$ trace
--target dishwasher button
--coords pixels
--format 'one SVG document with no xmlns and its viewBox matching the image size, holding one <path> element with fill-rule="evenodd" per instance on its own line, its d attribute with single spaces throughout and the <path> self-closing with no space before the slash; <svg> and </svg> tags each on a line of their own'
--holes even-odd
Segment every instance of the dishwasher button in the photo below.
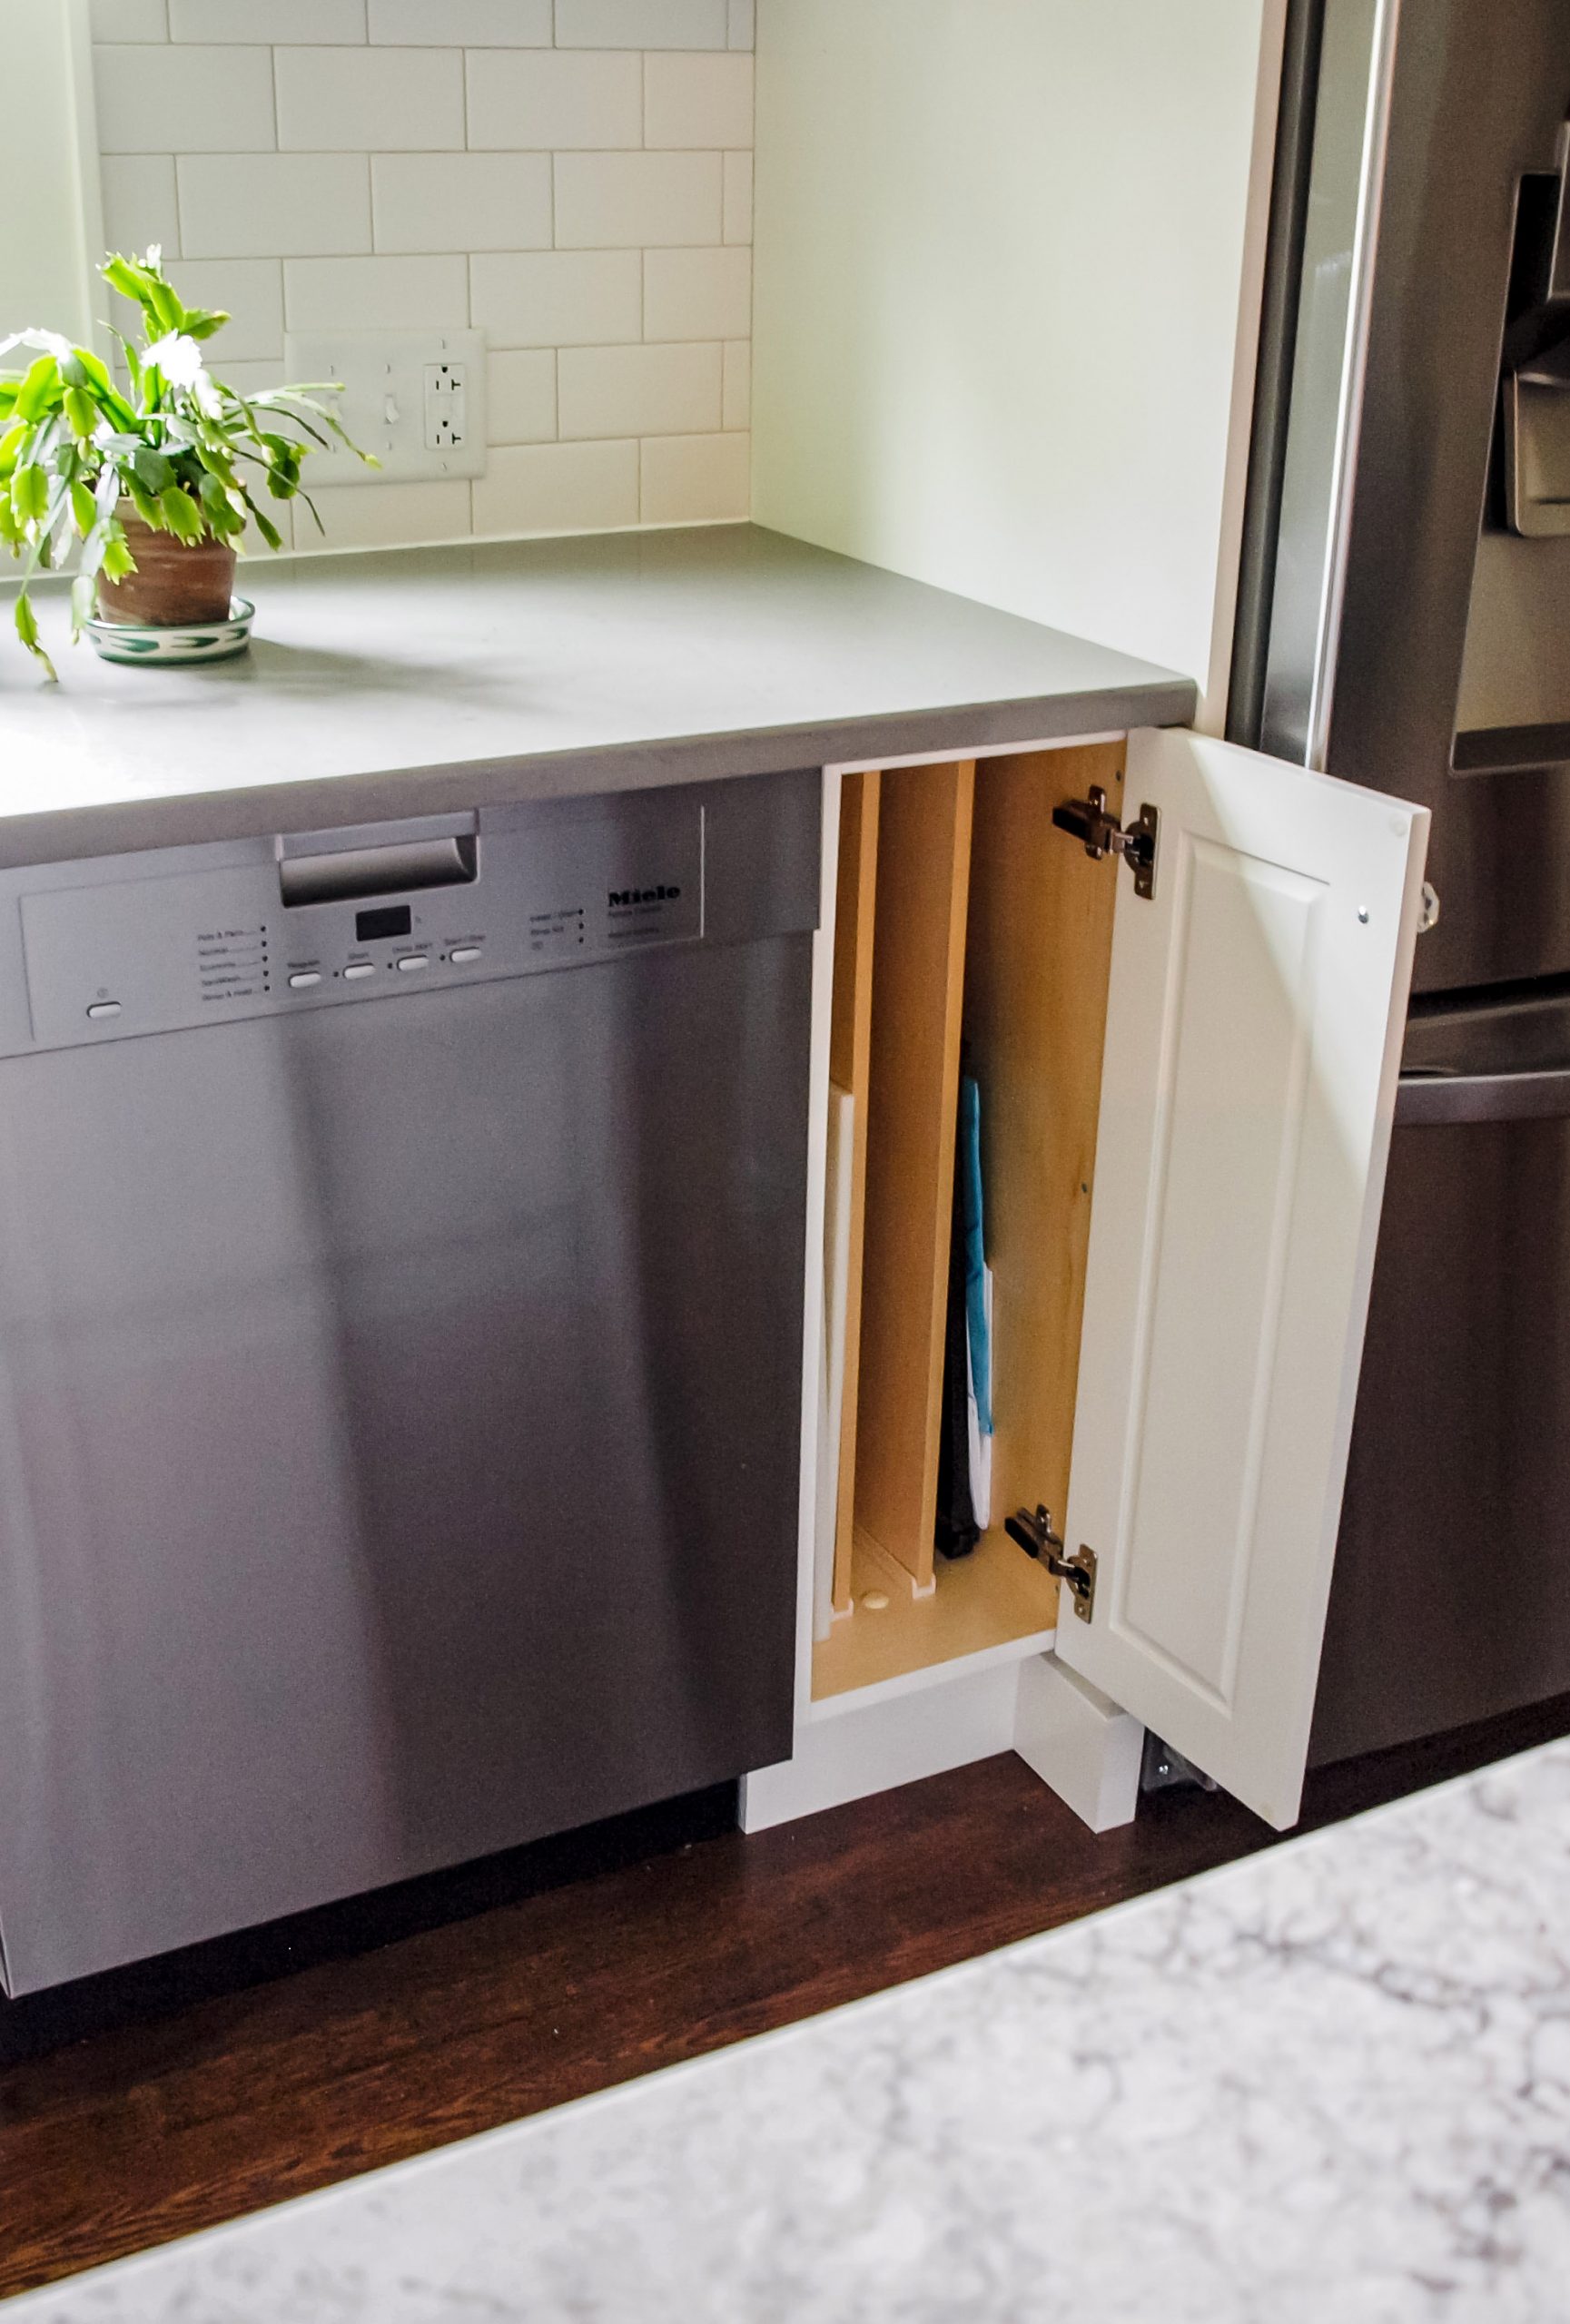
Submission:
<svg viewBox="0 0 1570 2324">
<path fill-rule="evenodd" d="M 410 955 L 400 958 L 397 962 L 398 970 L 401 972 L 410 972 L 425 969 L 429 964 L 429 955 Z"/>
<path fill-rule="evenodd" d="M 116 1000 L 105 1000 L 88 1005 L 86 1014 L 90 1019 L 100 1020 L 117 1019 L 122 1010 L 122 1004 Z"/>
<path fill-rule="evenodd" d="M 321 971 L 302 971 L 291 974 L 288 980 L 291 989 L 301 990 L 317 986 L 321 980 Z"/>
<path fill-rule="evenodd" d="M 462 965 L 470 963 L 481 958 L 481 948 L 476 945 L 454 948 L 449 956 L 453 964 Z"/>
<path fill-rule="evenodd" d="M 351 964 L 344 968 L 343 974 L 346 980 L 357 980 L 374 975 L 376 971 L 374 963 L 363 962 Z"/>
</svg>

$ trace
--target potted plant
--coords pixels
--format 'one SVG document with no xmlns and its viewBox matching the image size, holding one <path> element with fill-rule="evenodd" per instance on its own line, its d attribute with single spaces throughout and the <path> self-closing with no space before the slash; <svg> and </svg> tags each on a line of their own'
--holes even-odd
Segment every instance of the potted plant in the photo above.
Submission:
<svg viewBox="0 0 1570 2324">
<path fill-rule="evenodd" d="M 0 372 L 0 538 L 25 566 L 14 615 L 19 638 L 54 677 L 54 668 L 42 645 L 27 585 L 35 571 L 59 566 L 74 538 L 82 543 L 72 596 L 74 641 L 96 606 L 103 621 L 155 625 L 228 622 L 237 547 L 249 519 L 272 550 L 283 544 L 262 501 L 301 498 L 301 468 L 308 451 L 334 437 L 358 452 L 321 395 L 340 392 L 335 384 L 273 389 L 247 397 L 210 375 L 203 348 L 229 316 L 183 305 L 163 271 L 161 250 L 153 245 L 140 261 L 112 254 L 100 271 L 105 281 L 141 308 L 143 330 L 135 347 L 116 332 L 126 365 L 123 388 L 99 356 L 46 330 L 25 330 L 0 342 L 0 360 L 16 348 L 34 354 L 25 369 Z"/>
</svg>

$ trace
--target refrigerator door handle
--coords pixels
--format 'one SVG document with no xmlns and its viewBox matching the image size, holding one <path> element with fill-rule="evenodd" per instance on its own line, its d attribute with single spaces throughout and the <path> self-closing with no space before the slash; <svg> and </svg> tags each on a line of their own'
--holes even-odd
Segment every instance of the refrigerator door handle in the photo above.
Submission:
<svg viewBox="0 0 1570 2324">
<path fill-rule="evenodd" d="M 1439 1126 L 1570 1118 L 1570 1067 L 1557 1068 L 1482 1074 L 1416 1073 L 1399 1078 L 1395 1117 L 1397 1127 Z"/>
</svg>

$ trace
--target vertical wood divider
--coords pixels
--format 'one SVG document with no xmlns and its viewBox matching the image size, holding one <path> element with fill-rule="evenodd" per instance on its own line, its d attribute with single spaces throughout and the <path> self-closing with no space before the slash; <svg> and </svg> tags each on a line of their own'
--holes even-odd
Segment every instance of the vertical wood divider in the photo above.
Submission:
<svg viewBox="0 0 1570 2324">
<path fill-rule="evenodd" d="M 933 1587 L 933 1541 L 975 766 L 970 761 L 885 772 L 880 788 L 870 1040 L 858 1411 L 854 1459 L 854 1528 L 922 1593 Z"/>
<path fill-rule="evenodd" d="M 875 771 L 844 777 L 838 862 L 830 1061 L 830 1081 L 854 1097 L 850 1234 L 848 1249 L 844 1392 L 832 1602 L 835 1613 L 849 1613 L 852 1604 L 852 1554 L 859 1388 L 877 860 L 881 777 Z"/>
</svg>

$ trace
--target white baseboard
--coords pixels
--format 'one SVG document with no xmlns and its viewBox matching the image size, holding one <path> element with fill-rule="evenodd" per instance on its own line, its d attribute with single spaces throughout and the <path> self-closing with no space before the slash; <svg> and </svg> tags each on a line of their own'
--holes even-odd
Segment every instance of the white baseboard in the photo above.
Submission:
<svg viewBox="0 0 1570 2324">
<path fill-rule="evenodd" d="M 798 1727 L 794 1758 L 748 1775 L 742 1785 L 741 1826 L 750 1834 L 1012 1749 L 1093 1832 L 1131 1822 L 1137 1806 L 1143 1728 L 1050 1653 L 980 1670 Z"/>
<path fill-rule="evenodd" d="M 1093 1832 L 1106 1831 L 1132 1821 L 1137 1807 L 1144 1728 L 1142 1725 L 1050 1653 L 1020 1665 L 1013 1749 Z"/>
<path fill-rule="evenodd" d="M 1018 1664 L 1009 1663 L 826 1719 L 799 1725 L 793 1759 L 755 1772 L 743 1779 L 740 1821 L 749 1834 L 1010 1750 L 1014 1747 Z"/>
</svg>

